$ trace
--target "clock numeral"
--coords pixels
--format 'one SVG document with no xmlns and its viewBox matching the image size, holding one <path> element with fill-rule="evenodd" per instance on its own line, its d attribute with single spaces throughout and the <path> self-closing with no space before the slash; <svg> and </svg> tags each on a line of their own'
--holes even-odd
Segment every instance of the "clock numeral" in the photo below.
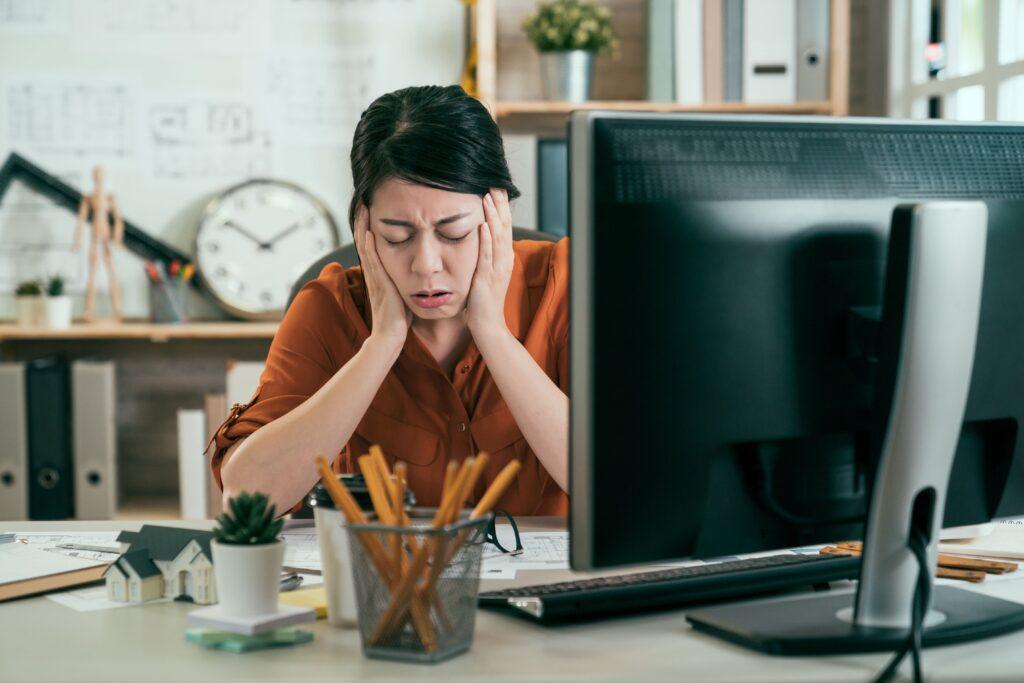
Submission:
<svg viewBox="0 0 1024 683">
<path fill-rule="evenodd" d="M 207 252 L 212 253 L 217 253 L 220 249 L 219 243 L 213 242 L 209 242 L 205 244 L 204 243 L 203 247 Z"/>
<path fill-rule="evenodd" d="M 273 302 L 273 294 L 269 291 L 265 290 L 261 292 L 260 299 L 264 304 L 269 305 Z"/>
</svg>

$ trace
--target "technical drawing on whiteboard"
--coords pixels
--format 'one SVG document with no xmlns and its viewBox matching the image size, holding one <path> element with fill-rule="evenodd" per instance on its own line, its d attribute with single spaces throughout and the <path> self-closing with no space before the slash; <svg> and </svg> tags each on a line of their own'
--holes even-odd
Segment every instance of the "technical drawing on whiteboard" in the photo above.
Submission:
<svg viewBox="0 0 1024 683">
<path fill-rule="evenodd" d="M 9 147 L 16 149 L 33 149 L 36 153 L 126 157 L 132 153 L 130 139 L 131 97 L 126 86 L 77 83 L 51 84 L 32 82 L 8 83 L 3 101 L 6 107 Z"/>
<path fill-rule="evenodd" d="M 108 11 L 102 14 L 102 27 L 111 32 L 138 33 L 234 33 L 243 30 L 247 14 L 251 11 L 251 3 L 246 0 L 218 0 L 214 3 L 207 0 L 132 0 L 128 2 L 108 3 Z"/>
<path fill-rule="evenodd" d="M 265 131 L 256 130 L 253 121 L 253 109 L 250 105 L 237 102 L 213 102 L 189 101 L 181 103 L 166 103 L 153 105 L 149 111 L 149 130 L 152 146 L 154 176 L 161 178 L 174 178 L 245 177 L 269 174 L 271 165 L 271 143 L 269 134 Z"/>
<path fill-rule="evenodd" d="M 276 109 L 276 121 L 291 141 L 305 141 L 320 144 L 349 144 L 351 139 L 351 133 L 370 99 L 371 88 L 375 75 L 375 60 L 371 53 L 324 59 L 279 59 L 269 65 L 267 74 L 269 100 Z"/>
</svg>

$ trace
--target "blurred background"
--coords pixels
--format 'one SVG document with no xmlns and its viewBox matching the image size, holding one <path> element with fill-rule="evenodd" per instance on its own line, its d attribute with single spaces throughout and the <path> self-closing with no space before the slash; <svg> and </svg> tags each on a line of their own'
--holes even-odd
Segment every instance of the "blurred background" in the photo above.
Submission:
<svg viewBox="0 0 1024 683">
<path fill-rule="evenodd" d="M 524 194 L 512 205 L 515 226 L 569 235 L 565 134 L 569 111 L 580 108 L 1005 120 L 1024 120 L 1024 0 L 438 0 L 0 0 L 0 165 L 0 268 L 0 359 L 29 377 L 28 364 L 43 357 L 106 363 L 107 406 L 95 420 L 109 445 L 97 449 L 107 515 L 208 516 L 218 504 L 200 450 L 231 404 L 250 398 L 294 275 L 327 252 L 352 240 L 346 216 L 352 188 L 349 159 L 352 132 L 364 108 L 382 93 L 417 84 L 460 84 L 485 104 L 500 125 L 514 182 Z M 124 301 L 120 316 L 111 305 L 105 271 L 97 275 L 96 321 L 82 321 L 88 272 L 88 228 L 82 250 L 71 251 L 81 198 L 94 191 L 93 168 L 104 167 L 107 187 L 129 227 L 124 248 L 113 248 L 113 260 Z M 241 295 L 253 282 L 244 260 L 216 260 L 211 252 L 234 253 L 245 240 L 224 224 L 279 216 L 256 230 L 264 241 L 300 216 L 319 236 L 275 257 L 273 270 L 286 275 L 255 300 Z M 42 299 L 67 297 L 68 319 L 23 318 L 16 291 L 36 280 L 46 292 Z M 85 477 L 84 450 L 74 450 L 73 401 L 67 397 L 67 467 Z M 29 466 L 0 462 L 0 487 L 23 492 Z M 59 513 L 75 516 L 74 497 L 91 484 L 82 483 Z M 32 418 L 12 418 L 8 422 L 31 436 Z M 254 200 L 274 210 L 245 208 Z"/>
</svg>

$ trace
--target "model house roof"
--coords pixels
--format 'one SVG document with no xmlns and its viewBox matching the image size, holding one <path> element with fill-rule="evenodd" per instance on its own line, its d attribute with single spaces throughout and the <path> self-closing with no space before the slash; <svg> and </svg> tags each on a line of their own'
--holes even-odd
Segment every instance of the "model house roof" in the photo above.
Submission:
<svg viewBox="0 0 1024 683">
<path fill-rule="evenodd" d="M 161 575 L 160 571 L 150 558 L 148 552 L 142 548 L 138 550 L 133 550 L 122 555 L 118 560 L 117 564 L 124 563 L 131 567 L 140 578 L 143 579 L 153 576 Z"/>
<path fill-rule="evenodd" d="M 203 554 L 212 561 L 210 546 L 213 536 L 212 532 L 154 525 L 143 525 L 139 532 L 123 531 L 117 538 L 118 542 L 130 544 L 129 551 L 143 550 L 147 551 L 149 559 L 156 561 L 173 561 L 191 540 L 196 540 Z"/>
</svg>

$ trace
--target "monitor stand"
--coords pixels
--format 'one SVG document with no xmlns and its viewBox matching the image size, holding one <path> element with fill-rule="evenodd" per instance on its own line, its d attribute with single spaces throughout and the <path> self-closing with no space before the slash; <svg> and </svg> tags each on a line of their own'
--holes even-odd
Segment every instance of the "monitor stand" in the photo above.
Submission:
<svg viewBox="0 0 1024 683">
<path fill-rule="evenodd" d="M 750 648 L 774 654 L 830 654 L 894 650 L 906 642 L 910 631 L 914 590 L 920 569 L 907 543 L 913 528 L 928 540 L 929 581 L 934 576 L 942 511 L 970 385 L 980 309 L 987 231 L 987 206 L 981 202 L 936 202 L 899 206 L 894 212 L 890 235 L 880 348 L 881 378 L 879 393 L 882 442 L 867 524 L 860 578 L 856 591 L 743 602 L 692 611 L 686 617 L 695 629 Z M 1024 605 L 942 585 L 931 592 L 932 602 L 925 613 L 922 645 L 944 645 L 994 636 L 1024 627 Z"/>
</svg>

